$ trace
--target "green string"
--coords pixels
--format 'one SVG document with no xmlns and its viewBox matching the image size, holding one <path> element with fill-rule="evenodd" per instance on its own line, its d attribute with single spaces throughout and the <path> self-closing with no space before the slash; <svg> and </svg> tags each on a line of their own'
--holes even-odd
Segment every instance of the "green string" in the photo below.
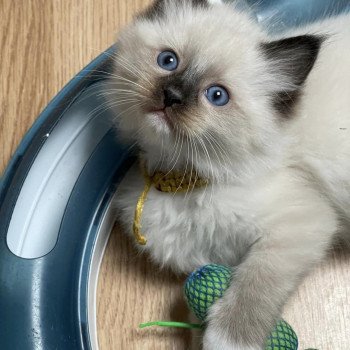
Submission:
<svg viewBox="0 0 350 350">
<path fill-rule="evenodd" d="M 139 328 L 144 328 L 152 326 L 171 327 L 181 328 L 192 329 L 201 329 L 202 327 L 202 325 L 200 324 L 196 324 L 180 322 L 164 321 L 155 321 L 153 322 L 143 323 L 139 325 Z"/>
</svg>

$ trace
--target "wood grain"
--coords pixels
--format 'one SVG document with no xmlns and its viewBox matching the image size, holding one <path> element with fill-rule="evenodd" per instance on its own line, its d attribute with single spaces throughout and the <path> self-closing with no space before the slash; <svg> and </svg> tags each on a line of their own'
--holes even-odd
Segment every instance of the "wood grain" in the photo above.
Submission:
<svg viewBox="0 0 350 350">
<path fill-rule="evenodd" d="M 116 228 L 112 233 L 100 273 L 99 287 L 98 314 L 99 341 L 101 350 L 116 349 L 138 350 L 169 349 L 189 349 L 191 331 L 166 328 L 157 328 L 137 329 L 140 323 L 159 320 L 188 321 L 188 314 L 182 293 L 183 278 L 174 275 L 169 272 L 161 271 L 143 256 L 137 255 L 132 242 L 123 235 L 120 229 Z"/>
<path fill-rule="evenodd" d="M 0 0 L 0 171 L 3 170 L 22 137 L 39 113 L 59 90 L 96 55 L 113 43 L 117 31 L 131 19 L 132 15 L 147 4 L 149 0 Z M 161 272 L 144 257 L 138 256 L 129 241 L 121 234 L 119 229 L 115 229 L 109 242 L 101 269 L 98 293 L 98 325 L 101 350 L 189 349 L 190 332 L 166 329 L 137 330 L 139 322 L 162 319 L 183 320 L 187 317 L 181 291 L 182 279 L 167 272 Z M 321 350 L 342 350 L 350 348 L 350 260 L 348 252 L 334 253 L 306 279 L 286 308 L 285 317 L 295 328 L 300 338 L 301 348 L 315 347 Z"/>
</svg>

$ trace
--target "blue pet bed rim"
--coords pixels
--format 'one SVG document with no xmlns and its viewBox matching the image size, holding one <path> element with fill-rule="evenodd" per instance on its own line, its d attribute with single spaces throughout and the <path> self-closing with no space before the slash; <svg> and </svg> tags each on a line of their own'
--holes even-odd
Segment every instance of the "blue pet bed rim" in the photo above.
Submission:
<svg viewBox="0 0 350 350">
<path fill-rule="evenodd" d="M 68 82 L 43 110 L 25 134 L 15 152 L 11 157 L 3 174 L 0 178 L 0 203 L 3 202 L 6 192 L 13 177 L 23 156 L 27 154 L 35 137 L 44 126 L 43 135 L 49 134 L 50 132 L 60 120 L 60 117 L 49 120 L 52 115 L 63 115 L 66 109 L 70 107 L 83 91 L 92 84 L 97 82 L 106 78 L 108 68 L 112 63 L 111 56 L 116 52 L 116 46 L 113 45 L 99 55 Z M 106 72 L 100 69 L 96 70 L 97 67 L 102 68 L 106 67 Z M 39 152 L 41 147 L 36 147 L 36 153 Z M 32 154 L 33 162 L 35 159 L 35 154 Z M 27 168 L 29 172 L 30 167 Z"/>
</svg>

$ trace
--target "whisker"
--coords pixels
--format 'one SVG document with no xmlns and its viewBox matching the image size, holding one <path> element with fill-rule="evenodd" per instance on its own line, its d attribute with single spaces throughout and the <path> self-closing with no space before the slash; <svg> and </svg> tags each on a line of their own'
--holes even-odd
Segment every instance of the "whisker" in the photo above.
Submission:
<svg viewBox="0 0 350 350">
<path fill-rule="evenodd" d="M 198 138 L 198 142 L 199 141 L 202 148 L 206 155 L 206 157 L 208 161 L 208 165 L 210 165 L 211 175 L 210 174 L 208 170 L 208 177 L 210 180 L 210 177 L 214 180 L 215 177 L 213 167 L 209 153 L 205 144 L 201 138 Z M 211 184 L 211 194 L 209 202 L 210 203 L 212 199 L 213 195 L 213 187 Z M 208 185 L 207 183 L 204 194 L 206 192 Z"/>
<path fill-rule="evenodd" d="M 143 71 L 130 63 L 131 62 L 126 61 L 126 59 L 120 56 L 118 58 L 117 64 L 118 63 L 136 77 L 140 77 L 144 79 L 150 86 L 150 87 L 154 88 L 154 86 L 150 80 L 149 79 L 150 76 L 147 76 L 145 71 Z"/>
<path fill-rule="evenodd" d="M 194 156 L 193 158 L 194 154 L 193 147 L 193 142 L 192 138 L 188 138 L 189 142 L 190 140 L 191 152 L 191 166 L 190 177 L 190 181 L 191 181 L 193 173 L 194 161 Z M 186 191 L 185 198 L 186 200 L 189 191 L 190 189 L 190 187 L 188 187 Z M 195 182 L 191 189 L 191 194 L 195 185 Z"/>
<path fill-rule="evenodd" d="M 126 77 L 121 76 L 114 73 L 109 72 L 101 70 L 94 70 L 96 69 L 92 70 L 89 72 L 96 73 L 97 73 L 95 77 L 99 77 L 98 73 L 106 75 L 112 78 L 114 78 L 128 83 L 133 85 L 137 86 L 142 89 L 149 93 L 150 91 L 146 88 L 138 83 L 126 78 Z M 95 76 L 90 74 L 90 77 L 94 77 Z M 84 76 L 80 76 L 81 77 L 83 77 Z M 79 76 L 78 74 L 78 78 Z"/>
<path fill-rule="evenodd" d="M 170 170 L 166 173 L 164 177 L 165 177 L 171 173 L 177 164 L 178 161 L 181 154 L 184 138 L 184 135 L 182 131 L 180 129 L 181 139 L 181 145 L 176 159 L 173 165 Z"/>
<path fill-rule="evenodd" d="M 180 140 L 180 133 L 178 132 L 178 128 L 175 124 L 175 132 L 176 136 L 174 148 L 174 151 L 170 160 L 169 159 L 169 164 L 171 164 L 175 158 L 177 154 L 176 152 L 177 150 L 178 144 Z"/>
<path fill-rule="evenodd" d="M 203 134 L 203 137 L 207 140 L 211 148 L 215 154 L 218 161 L 221 167 L 226 170 L 226 179 L 228 176 L 228 170 L 226 166 L 225 165 L 225 161 L 223 164 L 218 154 L 209 137 L 209 136 L 207 137 L 204 132 Z"/>
<path fill-rule="evenodd" d="M 161 166 L 163 162 L 163 150 L 164 136 L 162 133 L 161 140 L 161 154 L 159 159 L 155 167 L 155 170 L 160 169 L 161 169 L 161 168 L 160 164 Z"/>
<path fill-rule="evenodd" d="M 187 170 L 189 159 L 189 147 L 188 136 L 186 135 L 187 152 L 187 155 L 185 169 L 183 173 L 182 179 L 181 179 L 180 183 L 177 188 L 173 195 L 174 197 L 178 191 L 183 183 L 184 180 L 186 176 Z"/>
</svg>

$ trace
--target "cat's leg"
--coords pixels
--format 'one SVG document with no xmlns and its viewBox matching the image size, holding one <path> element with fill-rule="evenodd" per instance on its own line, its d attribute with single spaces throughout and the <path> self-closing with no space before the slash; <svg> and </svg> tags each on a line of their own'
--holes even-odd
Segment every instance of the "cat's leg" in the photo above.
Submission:
<svg viewBox="0 0 350 350">
<path fill-rule="evenodd" d="M 336 215 L 332 209 L 316 192 L 313 197 L 309 194 L 303 203 L 299 197 L 297 201 L 287 203 L 283 200 L 279 203 L 262 224 L 263 236 L 252 247 L 241 264 L 236 269 L 232 284 L 223 297 L 209 310 L 208 325 L 204 335 L 204 350 L 262 350 L 266 338 L 281 315 L 282 309 L 289 296 L 296 288 L 303 277 L 315 263 L 324 257 L 330 245 L 337 228 Z"/>
</svg>

